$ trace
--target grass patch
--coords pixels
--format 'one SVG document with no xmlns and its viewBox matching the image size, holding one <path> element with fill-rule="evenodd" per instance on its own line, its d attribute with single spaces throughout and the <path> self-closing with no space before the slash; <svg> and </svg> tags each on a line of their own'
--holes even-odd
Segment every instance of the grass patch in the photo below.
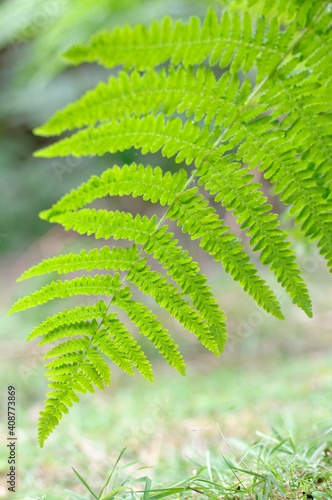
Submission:
<svg viewBox="0 0 332 500">
<path fill-rule="evenodd" d="M 162 498 L 210 498 L 216 500 L 223 499 L 271 499 L 288 498 L 321 499 L 332 498 L 332 428 L 325 432 L 321 439 L 316 439 L 310 442 L 295 442 L 292 436 L 283 436 L 275 428 L 269 436 L 260 435 L 260 441 L 250 445 L 244 441 L 237 441 L 231 444 L 224 437 L 219 429 L 223 442 L 227 445 L 228 453 L 206 454 L 205 459 L 199 457 L 191 462 L 195 468 L 192 476 L 173 484 L 153 487 L 149 476 L 145 475 L 134 478 L 132 473 L 122 478 L 125 470 L 138 462 L 136 461 L 120 467 L 118 464 L 125 450 L 121 452 L 107 480 L 99 492 L 95 491 L 79 473 L 74 469 L 76 476 L 89 494 L 84 497 L 72 491 L 65 490 L 64 495 L 74 500 L 85 500 L 89 498 L 108 500 L 119 498 L 131 500 L 158 500 Z M 142 468 L 136 471 L 141 474 Z"/>
</svg>

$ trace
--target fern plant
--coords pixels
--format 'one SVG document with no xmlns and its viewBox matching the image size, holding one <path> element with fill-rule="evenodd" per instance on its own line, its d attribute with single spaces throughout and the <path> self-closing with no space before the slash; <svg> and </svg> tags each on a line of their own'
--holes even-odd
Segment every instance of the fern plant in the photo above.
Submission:
<svg viewBox="0 0 332 500">
<path fill-rule="evenodd" d="M 36 152 L 37 157 L 101 155 L 138 147 L 145 154 L 160 150 L 163 156 L 194 167 L 166 173 L 157 166 L 132 163 L 121 167 L 114 165 L 99 177 L 95 176 L 40 214 L 41 218 L 94 238 L 130 240 L 130 246 L 105 246 L 76 254 L 60 255 L 43 261 L 25 272 L 20 280 L 56 271 L 61 274 L 82 270 L 103 272 L 54 282 L 17 301 L 9 312 L 21 311 L 56 298 L 67 298 L 77 295 L 102 295 L 108 299 L 66 310 L 48 318 L 31 332 L 29 339 L 42 338 L 40 345 L 52 344 L 45 358 L 53 358 L 46 366 L 51 389 L 39 422 L 39 441 L 41 446 L 71 405 L 79 400 L 78 394 L 104 387 L 110 380 L 109 358 L 130 375 L 136 369 L 151 381 L 153 377 L 152 368 L 140 345 L 113 311 L 113 306 L 125 312 L 140 334 L 146 335 L 172 367 L 184 374 L 185 364 L 174 340 L 152 311 L 131 294 L 135 287 L 151 297 L 218 356 L 223 350 L 226 339 L 225 317 L 198 266 L 168 228 L 172 220 L 221 265 L 268 312 L 281 319 L 283 315 L 276 296 L 259 275 L 239 238 L 230 231 L 207 199 L 212 198 L 232 213 L 262 263 L 268 266 L 296 304 L 312 317 L 311 302 L 290 242 L 257 182 L 253 182 L 253 169 L 263 172 L 284 204 L 291 205 L 291 213 L 307 238 L 316 242 L 330 267 L 332 263 L 331 184 L 331 134 L 329 84 L 332 51 L 330 32 L 331 16 L 329 2 L 320 0 L 265 2 L 258 17 L 248 12 L 258 0 L 252 0 L 241 14 L 224 11 L 220 19 L 211 7 L 203 21 L 193 16 L 188 22 L 174 22 L 168 17 L 149 26 L 126 26 L 96 34 L 88 44 L 73 47 L 64 56 L 72 63 L 96 62 L 108 68 L 123 66 L 117 74 L 59 112 L 34 132 L 41 136 L 54 136 L 73 130 L 70 135 Z M 109 195 L 141 197 L 166 207 L 161 219 L 86 206 L 95 200 Z M 147 265 L 148 256 L 165 269 L 167 276 Z"/>
</svg>

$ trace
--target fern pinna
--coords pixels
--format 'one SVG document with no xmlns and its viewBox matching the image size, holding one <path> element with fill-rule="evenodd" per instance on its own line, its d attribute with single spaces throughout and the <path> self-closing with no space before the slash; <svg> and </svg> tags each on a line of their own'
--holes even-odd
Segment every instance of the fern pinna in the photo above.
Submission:
<svg viewBox="0 0 332 500">
<path fill-rule="evenodd" d="M 35 132 L 42 136 L 52 136 L 77 129 L 82 129 L 37 152 L 36 157 L 101 155 L 138 147 L 144 153 L 160 152 L 177 163 L 194 164 L 193 170 L 179 169 L 176 173 L 164 172 L 157 166 L 137 164 L 114 166 L 67 194 L 50 209 L 42 212 L 41 218 L 95 238 L 129 240 L 133 246 L 96 249 L 52 257 L 26 271 L 20 280 L 54 271 L 63 274 L 79 270 L 103 270 L 103 274 L 53 282 L 19 301 L 10 309 L 13 313 L 58 298 L 67 298 L 76 295 L 101 295 L 109 298 L 90 305 L 67 310 L 48 318 L 33 330 L 28 339 L 42 337 L 40 344 L 56 343 L 44 357 L 53 359 L 46 366 L 51 389 L 39 422 L 39 441 L 41 446 L 70 406 L 79 399 L 77 393 L 102 389 L 110 380 L 109 358 L 129 374 L 135 368 L 151 381 L 153 376 L 151 366 L 140 346 L 114 312 L 109 312 L 110 305 L 120 308 L 175 369 L 184 374 L 185 364 L 172 337 L 149 308 L 132 297 L 132 285 L 151 296 L 217 356 L 223 351 L 226 338 L 225 318 L 197 264 L 180 245 L 168 228 L 168 221 L 173 221 L 231 274 L 263 309 L 279 318 L 283 317 L 278 300 L 258 273 L 238 237 L 231 233 L 207 199 L 198 192 L 198 186 L 233 214 L 263 264 L 268 265 L 294 302 L 311 317 L 311 303 L 286 232 L 280 229 L 278 219 L 251 172 L 256 166 L 271 183 L 307 237 L 318 244 L 321 254 L 332 264 L 330 101 L 328 87 L 331 65 L 330 9 L 327 1 L 293 1 L 265 2 L 258 18 L 250 7 L 260 1 L 251 0 L 242 15 L 225 10 L 220 19 L 212 8 L 203 21 L 193 16 L 189 22 L 174 22 L 168 17 L 149 26 L 123 27 L 99 33 L 86 45 L 72 47 L 65 56 L 74 64 L 96 62 L 110 69 L 122 64 L 123 70 L 59 112 Z M 108 195 L 113 196 L 133 195 L 167 207 L 162 218 L 134 215 L 130 213 L 90 208 L 85 205 Z M 166 270 L 167 276 L 153 270 L 146 260 L 149 255 Z"/>
</svg>

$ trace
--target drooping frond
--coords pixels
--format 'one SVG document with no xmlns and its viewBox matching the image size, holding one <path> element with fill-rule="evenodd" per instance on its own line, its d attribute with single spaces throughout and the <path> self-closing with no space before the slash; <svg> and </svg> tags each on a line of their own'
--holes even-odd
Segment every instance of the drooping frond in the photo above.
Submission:
<svg viewBox="0 0 332 500">
<path fill-rule="evenodd" d="M 44 410 L 40 412 L 38 439 L 41 446 L 52 431 L 59 422 L 63 413 L 68 413 L 68 407 L 79 401 L 77 393 L 94 392 L 94 385 L 103 390 L 105 384 L 109 383 L 109 378 L 110 374 L 108 366 L 100 355 L 95 356 L 96 352 L 88 354 L 90 342 L 88 336 L 81 339 L 70 341 L 64 344 L 59 344 L 58 353 L 62 348 L 65 353 L 62 353 L 53 361 L 46 365 L 48 372 L 46 374 L 51 381 L 49 387 L 53 389 L 51 393 L 47 394 L 48 398 L 45 404 Z M 76 351 L 76 346 L 79 346 L 80 350 Z M 57 352 L 55 347 L 55 356 Z"/>
<path fill-rule="evenodd" d="M 153 311 L 135 298 L 135 289 L 153 298 L 216 355 L 222 352 L 226 341 L 225 317 L 199 266 L 168 229 L 174 223 L 218 262 L 267 311 L 283 319 L 278 300 L 255 268 L 240 239 L 231 233 L 210 201 L 211 197 L 232 213 L 240 229 L 248 236 L 253 252 L 258 252 L 260 261 L 269 267 L 295 303 L 311 316 L 311 302 L 290 242 L 265 194 L 262 184 L 254 181 L 253 171 L 262 172 L 282 202 L 290 207 L 290 212 L 306 237 L 315 242 L 332 268 L 332 233 L 331 102 L 329 98 L 332 60 L 331 14 L 327 1 L 293 0 L 238 0 L 219 18 L 211 8 L 202 23 L 197 17 L 175 23 L 168 17 L 149 26 L 123 27 L 97 34 L 88 44 L 72 47 L 65 56 L 74 63 L 96 62 L 110 68 L 122 64 L 124 69 L 59 112 L 35 132 L 46 137 L 74 130 L 71 135 L 37 152 L 36 157 L 104 155 L 137 147 L 143 154 L 161 151 L 162 156 L 195 167 L 189 175 L 183 167 L 176 173 L 164 172 L 158 167 L 133 164 L 110 168 L 99 177 L 95 176 L 40 214 L 41 218 L 83 234 L 105 239 L 123 239 L 133 243 L 131 247 L 105 247 L 50 258 L 24 272 L 20 280 L 52 272 L 64 274 L 81 270 L 108 273 L 54 282 L 18 301 L 10 311 L 15 312 L 58 298 L 68 298 L 78 295 L 100 295 L 109 297 L 107 305 L 102 299 L 93 306 L 81 306 L 54 315 L 33 330 L 28 339 L 42 337 L 40 345 L 55 343 L 45 356 L 52 359 L 47 366 L 51 391 L 40 419 L 39 436 L 41 445 L 71 404 L 78 401 L 77 393 L 102 388 L 110 381 L 109 359 L 130 375 L 136 369 L 151 381 L 153 376 L 151 366 L 137 341 L 109 308 L 119 308 L 142 335 L 146 336 L 172 367 L 185 374 L 185 364 L 174 340 Z M 136 195 L 166 208 L 161 218 L 87 207 L 100 197 Z M 241 16 L 236 10 L 239 5 L 246 6 Z M 210 67 L 218 64 L 223 71 L 215 70 Z M 167 66 L 156 68 L 167 61 Z"/>
</svg>

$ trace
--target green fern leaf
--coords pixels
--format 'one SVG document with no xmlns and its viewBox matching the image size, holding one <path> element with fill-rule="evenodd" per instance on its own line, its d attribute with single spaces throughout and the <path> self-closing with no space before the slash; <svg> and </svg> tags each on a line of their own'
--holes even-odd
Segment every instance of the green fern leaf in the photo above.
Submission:
<svg viewBox="0 0 332 500">
<path fill-rule="evenodd" d="M 121 247 L 113 247 L 112 250 L 106 246 L 100 249 L 94 249 L 87 253 L 84 249 L 78 254 L 71 253 L 67 255 L 63 255 L 42 261 L 41 263 L 24 272 L 18 281 L 56 271 L 59 275 L 84 269 L 88 271 L 95 269 L 117 270 L 124 271 L 129 270 L 138 257 L 137 247 L 134 245 L 133 247 L 124 249 Z"/>
<path fill-rule="evenodd" d="M 119 290 L 120 282 L 120 277 L 117 272 L 113 277 L 109 275 L 90 277 L 85 276 L 71 280 L 53 282 L 28 296 L 22 299 L 19 299 L 12 307 L 9 312 L 9 314 L 27 309 L 28 308 L 45 303 L 56 298 L 65 298 L 80 294 L 87 295 L 105 294 L 107 296 L 115 294 Z M 122 289 L 120 293 L 126 293 L 128 289 Z"/>
<path fill-rule="evenodd" d="M 58 135 L 65 131 L 75 131 L 72 135 L 35 153 L 37 157 L 104 155 L 137 147 L 144 154 L 160 151 L 163 156 L 194 167 L 189 176 L 184 168 L 172 174 L 156 167 L 133 164 L 110 168 L 99 177 L 95 176 L 40 214 L 41 218 L 96 238 L 130 240 L 133 246 L 95 249 L 50 258 L 26 271 L 19 280 L 54 272 L 61 274 L 82 270 L 114 271 L 114 276 L 106 274 L 54 282 L 15 303 L 10 312 L 20 311 L 56 298 L 67 298 L 82 294 L 110 296 L 107 306 L 102 299 L 93 306 L 81 306 L 54 315 L 33 330 L 28 339 L 42 337 L 40 345 L 55 343 L 46 354 L 50 392 L 39 422 L 39 441 L 41 445 L 73 403 L 78 401 L 78 393 L 103 389 L 110 381 L 109 360 L 131 375 L 135 368 L 149 380 L 153 379 L 152 367 L 137 341 L 109 308 L 118 308 L 126 314 L 139 333 L 147 337 L 172 367 L 185 374 L 185 364 L 174 340 L 151 310 L 131 293 L 134 287 L 153 298 L 216 355 L 222 353 L 226 339 L 225 317 L 197 264 L 169 230 L 169 225 L 175 223 L 217 261 L 267 311 L 283 319 L 278 300 L 256 270 L 239 238 L 232 233 L 201 191 L 205 191 L 233 215 L 262 263 L 269 266 L 295 303 L 311 316 L 311 302 L 289 241 L 263 192 L 261 183 L 254 181 L 253 170 L 263 172 L 308 239 L 316 241 L 321 253 L 332 267 L 332 233 L 331 105 L 329 91 L 332 46 L 330 34 L 331 14 L 328 1 L 290 0 L 239 0 L 238 5 L 246 5 L 242 15 L 225 10 L 221 18 L 210 8 L 202 23 L 197 17 L 175 23 L 168 17 L 149 26 L 125 27 L 99 33 L 86 45 L 74 46 L 65 56 L 74 63 L 97 62 L 109 68 L 122 64 L 125 69 L 58 113 L 35 132 L 43 136 Z M 99 210 L 85 206 L 99 198 L 125 195 L 138 196 L 167 208 L 160 219 L 116 211 Z M 147 255 L 163 269 L 164 274 L 147 265 Z M 218 64 L 223 70 L 220 78 L 210 67 Z M 168 60 L 167 68 L 155 69 Z"/>
<path fill-rule="evenodd" d="M 43 359 L 46 359 L 56 357 L 61 357 L 62 355 L 73 354 L 75 355 L 76 351 L 85 351 L 88 347 L 90 342 L 89 337 L 85 336 L 80 338 L 67 340 L 67 341 L 57 345 L 51 349 L 44 355 Z M 48 367 L 59 366 L 53 362 L 48 365 Z"/>
<path fill-rule="evenodd" d="M 142 75 L 135 70 L 129 75 L 124 72 L 120 72 L 117 78 L 111 77 L 107 85 L 102 82 L 93 90 L 88 91 L 80 100 L 60 111 L 43 126 L 34 130 L 35 134 L 43 136 L 58 135 L 67 130 L 72 130 L 95 124 L 123 118 L 127 116 L 139 116 L 162 111 L 166 116 L 170 116 L 175 112 L 181 113 L 185 112 L 187 116 L 193 116 L 196 122 L 204 118 L 206 124 L 210 124 L 214 119 L 216 125 L 231 119 L 237 114 L 239 106 L 245 101 L 250 85 L 249 79 L 245 80 L 241 90 L 234 95 L 231 91 L 232 87 L 230 74 L 226 73 L 217 81 L 211 69 L 207 69 L 203 66 L 198 66 L 196 74 L 191 66 L 186 70 L 182 67 L 175 68 L 171 66 L 167 72 L 163 68 L 160 72 L 150 69 Z M 263 105 L 255 111 L 257 115 L 265 110 L 267 106 Z M 237 77 L 233 76 L 234 82 L 238 83 Z"/>
<path fill-rule="evenodd" d="M 154 203 L 158 201 L 162 206 L 166 204 L 170 205 L 175 199 L 178 194 L 185 188 L 188 178 L 185 170 L 181 169 L 178 173 L 172 175 L 169 171 L 164 175 L 159 167 L 152 168 L 151 166 L 136 165 L 134 162 L 133 164 L 120 167 L 116 166 L 105 171 L 100 178 L 96 176 L 92 176 L 88 182 L 81 185 L 77 190 L 73 190 L 56 203 L 50 210 L 46 210 L 40 213 L 41 218 L 51 221 L 53 217 L 62 213 L 71 212 L 82 208 L 85 204 L 90 203 L 96 199 L 101 198 L 107 195 L 116 196 L 121 195 L 143 196 L 143 200 L 150 200 Z"/>
<path fill-rule="evenodd" d="M 139 214 L 134 218 L 130 213 L 124 212 L 110 212 L 106 210 L 85 209 L 75 212 L 70 212 L 54 216 L 50 220 L 50 222 L 56 222 L 63 225 L 66 230 L 73 229 L 80 234 L 85 234 L 90 235 L 94 234 L 96 239 L 102 238 L 109 239 L 112 235 L 115 240 L 119 238 L 133 240 L 138 244 L 144 244 L 148 239 L 150 234 L 156 227 L 156 218 L 154 215 L 150 220 L 145 216 L 141 217 Z"/>
<path fill-rule="evenodd" d="M 104 317 L 107 312 L 107 307 L 104 301 L 102 299 L 93 306 L 85 306 L 77 307 L 68 311 L 66 310 L 55 315 L 51 318 L 49 317 L 32 331 L 27 340 L 31 340 L 40 336 L 44 335 L 46 339 L 48 333 L 61 327 L 70 325 L 74 323 L 83 323 L 87 320 Z"/>
<path fill-rule="evenodd" d="M 86 45 L 73 46 L 64 56 L 73 64 L 79 64 L 83 62 L 97 62 L 109 69 L 122 63 L 127 71 L 134 65 L 138 70 L 144 70 L 162 63 L 169 59 L 176 65 L 182 63 L 184 67 L 195 64 L 199 64 L 210 56 L 209 65 L 219 64 L 220 67 L 226 67 L 233 61 L 230 72 L 234 73 L 246 65 L 247 59 L 253 64 L 253 59 L 260 59 L 266 61 L 266 65 L 261 64 L 260 69 L 263 74 L 267 74 L 273 65 L 275 58 L 283 55 L 284 49 L 293 31 L 291 24 L 288 32 L 281 32 L 276 42 L 273 28 L 266 34 L 266 41 L 252 33 L 251 19 L 246 14 L 242 27 L 239 16 L 235 13 L 231 19 L 226 10 L 219 21 L 214 9 L 209 9 L 202 26 L 198 18 L 192 17 L 187 25 L 179 21 L 173 27 L 171 19 L 167 16 L 161 23 L 153 22 L 149 30 L 140 24 L 132 29 L 131 27 L 117 28 L 112 32 L 105 31 L 98 34 Z"/>
<path fill-rule="evenodd" d="M 92 322 L 87 321 L 73 322 L 68 325 L 62 325 L 47 332 L 44 336 L 43 340 L 40 341 L 38 345 L 40 346 L 65 338 L 80 335 L 93 334 L 98 328 L 98 324 L 94 318 Z M 27 339 L 30 340 L 30 338 Z"/>
<path fill-rule="evenodd" d="M 54 357 L 55 359 L 46 365 L 47 370 L 46 375 L 51 381 L 49 388 L 54 389 L 48 396 L 44 411 L 40 412 L 39 429 L 39 442 L 42 447 L 45 440 L 59 422 L 63 412 L 68 413 L 68 407 L 80 400 L 75 392 L 94 392 L 93 384 L 102 389 L 110 383 L 110 369 L 100 353 L 104 354 L 129 374 L 133 374 L 132 364 L 145 376 L 152 381 L 153 377 L 151 366 L 135 340 L 117 319 L 115 313 L 107 316 L 104 323 L 107 328 L 96 332 L 96 322 L 90 325 L 91 337 L 86 336 L 75 339 L 69 340 L 54 347 L 48 351 L 44 358 Z M 59 329 L 53 331 L 46 335 L 42 344 L 64 337 Z M 70 325 L 68 334 L 79 335 L 83 330 L 87 331 L 86 325 L 81 324 L 77 325 Z"/>
</svg>

